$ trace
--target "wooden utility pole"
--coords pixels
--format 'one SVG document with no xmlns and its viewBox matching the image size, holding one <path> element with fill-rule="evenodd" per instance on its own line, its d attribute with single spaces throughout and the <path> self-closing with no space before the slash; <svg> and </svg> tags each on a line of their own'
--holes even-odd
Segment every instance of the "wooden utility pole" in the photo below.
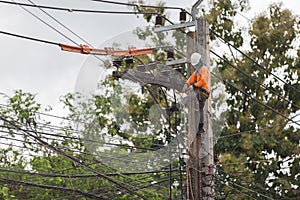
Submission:
<svg viewBox="0 0 300 200">
<path fill-rule="evenodd" d="M 189 109 L 189 122 L 188 145 L 188 154 L 189 156 L 187 162 L 187 199 L 192 200 L 210 200 L 214 199 L 213 180 L 213 136 L 211 120 L 211 99 L 210 97 L 206 102 L 204 110 L 204 128 L 205 132 L 200 135 L 197 135 L 199 120 L 199 108 L 197 100 L 190 102 Z M 189 32 L 187 36 L 187 58 L 189 62 L 192 53 L 197 52 L 201 54 L 202 60 L 210 70 L 209 43 L 209 32 L 207 20 L 202 17 L 196 20 L 195 32 Z M 192 73 L 194 70 L 192 66 L 188 66 L 188 72 Z"/>
</svg>

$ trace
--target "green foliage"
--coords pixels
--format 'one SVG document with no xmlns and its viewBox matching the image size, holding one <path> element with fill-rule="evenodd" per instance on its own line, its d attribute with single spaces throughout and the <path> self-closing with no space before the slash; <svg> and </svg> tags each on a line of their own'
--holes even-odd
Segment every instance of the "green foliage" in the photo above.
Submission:
<svg viewBox="0 0 300 200">
<path fill-rule="evenodd" d="M 168 173 L 138 174 L 128 176 L 117 174 L 124 172 L 115 163 L 133 166 L 134 162 L 125 158 L 129 152 L 141 154 L 153 149 L 157 150 L 168 144 L 175 137 L 171 129 L 181 125 L 176 119 L 169 118 L 163 122 L 155 110 L 156 103 L 161 107 L 167 107 L 171 100 L 166 95 L 169 91 L 153 85 L 132 85 L 139 90 L 131 93 L 124 82 L 108 76 L 101 86 L 106 89 L 88 100 L 78 94 L 68 94 L 60 99 L 70 112 L 68 118 L 70 122 L 58 130 L 53 127 L 46 129 L 51 123 L 43 120 L 40 113 L 44 111 L 39 103 L 35 101 L 35 95 L 18 90 L 7 102 L 8 107 L 1 107 L 0 113 L 2 117 L 1 128 L 3 135 L 12 139 L 9 144 L 0 148 L 0 199 L 89 199 L 86 195 L 75 193 L 79 191 L 103 196 L 112 199 L 131 199 L 137 196 L 124 191 L 107 179 L 95 176 L 77 178 L 72 175 L 87 175 L 96 172 L 105 174 L 114 172 L 118 175 L 112 178 L 122 184 L 133 188 L 138 194 L 142 194 L 148 199 L 167 199 L 170 184 Z M 201 11 L 210 23 L 212 42 L 216 39 L 215 32 L 236 47 L 243 47 L 245 35 L 250 38 L 250 49 L 245 53 L 249 56 L 241 55 L 232 59 L 226 53 L 223 57 L 256 80 L 256 82 L 240 74 L 239 70 L 235 69 L 222 59 L 215 61 L 222 78 L 235 85 L 238 90 L 226 84 L 226 90 L 228 94 L 226 120 L 222 135 L 215 146 L 215 159 L 218 160 L 216 175 L 216 199 L 264 199 L 263 195 L 275 199 L 299 198 L 300 150 L 299 146 L 300 136 L 299 127 L 294 126 L 281 116 L 276 114 L 270 107 L 289 118 L 299 113 L 300 101 L 299 91 L 292 88 L 300 88 L 299 78 L 300 72 L 300 51 L 295 49 L 299 35 L 299 19 L 280 4 L 272 4 L 266 14 L 259 15 L 254 19 L 248 32 L 242 27 L 237 27 L 235 22 L 237 13 L 248 10 L 248 0 L 238 1 L 224 0 L 226 1 L 211 1 L 211 6 Z M 141 40 L 150 39 L 156 46 L 171 45 L 167 41 L 168 33 L 153 34 L 154 14 L 148 13 L 143 16 L 146 21 L 152 24 L 144 30 L 137 28 L 135 32 Z M 179 51 L 186 52 L 186 36 L 180 31 L 176 31 L 171 34 Z M 164 64 L 166 52 L 158 50 L 152 57 L 144 56 L 138 58 L 146 64 L 153 59 Z M 176 186 L 179 181 L 178 173 L 174 172 L 171 178 L 173 198 L 180 199 L 180 187 Z M 135 11 L 165 13 L 165 9 L 134 7 Z M 283 78 L 289 84 L 284 84 L 257 65 L 257 63 Z M 37 184 L 35 186 L 9 183 L 2 181 L 7 179 Z M 137 68 L 136 64 L 120 66 L 120 70 L 128 71 Z M 110 166 L 103 161 L 115 158 Z M 178 168 L 179 161 L 175 160 L 171 166 Z M 53 149 L 62 150 L 67 156 L 60 154 Z M 118 146 L 110 145 L 118 139 Z M 71 161 L 72 157 L 78 158 L 79 162 Z M 264 84 L 266 88 L 261 88 L 257 82 Z M 131 3 L 144 4 L 143 0 Z M 106 68 L 110 67 L 109 63 L 105 63 Z M 157 5 L 166 5 L 163 1 Z M 45 137 L 45 129 L 49 137 Z M 179 160 L 183 166 L 185 161 Z M 89 167 L 82 167 L 85 163 Z M 254 193 L 261 193 L 260 197 Z M 247 92 L 248 96 L 240 91 Z M 147 135 L 148 130 L 152 135 Z M 183 55 L 175 55 L 179 58 Z"/>
<path fill-rule="evenodd" d="M 240 92 L 229 85 L 225 87 L 230 96 L 227 102 L 230 108 L 227 114 L 226 128 L 222 131 L 224 136 L 239 132 L 245 133 L 219 140 L 215 147 L 217 155 L 224 165 L 223 167 L 224 173 L 231 176 L 230 180 L 247 180 L 238 184 L 260 193 L 266 195 L 271 198 L 284 198 L 295 197 L 299 190 L 292 185 L 297 185 L 294 180 L 295 176 L 289 175 L 290 171 L 299 170 L 298 164 L 292 165 L 292 161 L 299 155 L 299 129 L 293 127 L 288 124 L 288 120 L 275 113 L 270 107 L 282 114 L 288 117 L 295 114 L 299 109 L 299 97 L 294 96 L 295 90 L 272 76 L 261 67 L 256 64 L 247 57 L 242 56 L 235 59 L 236 65 L 243 71 L 255 78 L 260 84 L 264 84 L 268 91 L 257 83 L 243 76 L 229 65 L 221 61 L 218 64 L 224 79 L 228 80 L 241 90 L 247 92 L 251 97 L 245 95 Z M 258 64 L 275 73 L 285 71 L 277 75 L 295 88 L 299 88 L 299 68 L 296 67 L 299 57 L 291 56 L 299 31 L 298 30 L 298 20 L 289 10 L 283 9 L 281 4 L 270 5 L 268 14 L 260 15 L 255 18 L 249 31 L 251 38 L 251 50 L 247 51 L 247 55 L 259 63 Z M 234 185 L 231 184 L 232 187 L 226 187 L 222 188 L 223 196 L 228 195 L 228 199 L 239 198 L 240 192 L 233 190 Z M 269 107 L 264 106 L 251 98 L 252 96 Z M 243 193 L 254 195 L 243 189 Z M 229 160 L 233 163 L 241 163 L 238 165 L 230 164 Z M 268 159 L 271 155 L 273 159 Z M 238 176 L 234 174 L 242 173 Z M 244 198 L 249 198 L 244 194 Z"/>
</svg>

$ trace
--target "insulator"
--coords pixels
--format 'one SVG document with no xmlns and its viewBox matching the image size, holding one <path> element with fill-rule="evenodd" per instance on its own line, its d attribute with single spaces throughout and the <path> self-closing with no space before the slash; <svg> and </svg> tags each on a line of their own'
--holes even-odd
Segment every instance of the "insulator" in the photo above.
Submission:
<svg viewBox="0 0 300 200">
<path fill-rule="evenodd" d="M 172 50 L 167 50 L 167 60 L 174 60 L 174 51 Z"/>
<path fill-rule="evenodd" d="M 122 65 L 122 60 L 118 59 L 116 59 L 112 61 L 113 65 L 114 66 L 118 68 Z"/>
<path fill-rule="evenodd" d="M 129 57 L 125 57 L 125 61 L 126 65 L 134 64 L 133 63 L 133 57 L 131 56 Z"/>
<path fill-rule="evenodd" d="M 155 27 L 161 27 L 162 25 L 162 16 L 161 15 L 157 15 L 155 19 Z"/>
<path fill-rule="evenodd" d="M 186 11 L 185 10 L 181 10 L 180 15 L 180 23 L 182 23 L 186 22 Z"/>
<path fill-rule="evenodd" d="M 182 67 L 178 66 L 173 69 L 179 73 L 182 73 Z"/>
</svg>

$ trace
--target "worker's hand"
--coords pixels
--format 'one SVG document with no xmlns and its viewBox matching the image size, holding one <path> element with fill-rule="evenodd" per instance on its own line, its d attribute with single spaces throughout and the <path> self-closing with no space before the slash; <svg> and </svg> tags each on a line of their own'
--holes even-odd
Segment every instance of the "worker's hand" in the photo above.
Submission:
<svg viewBox="0 0 300 200">
<path fill-rule="evenodd" d="M 194 90 L 198 89 L 197 88 L 197 85 L 196 87 L 194 83 L 193 85 L 192 85 Z"/>
<path fill-rule="evenodd" d="M 190 84 L 189 86 L 189 84 L 185 83 L 182 89 L 182 90 L 185 94 L 189 89 Z"/>
<path fill-rule="evenodd" d="M 183 88 L 182 91 L 185 93 L 189 91 L 193 90 L 193 86 L 186 83 Z"/>
</svg>

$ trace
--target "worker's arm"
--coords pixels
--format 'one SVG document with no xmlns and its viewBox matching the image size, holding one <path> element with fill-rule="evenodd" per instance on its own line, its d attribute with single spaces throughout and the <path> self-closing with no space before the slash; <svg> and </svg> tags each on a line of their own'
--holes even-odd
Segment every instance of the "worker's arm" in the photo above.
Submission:
<svg viewBox="0 0 300 200">
<path fill-rule="evenodd" d="M 186 83 L 190 85 L 194 84 L 195 81 L 196 83 L 197 79 L 196 71 L 194 71 L 194 72 L 188 79 Z"/>
<path fill-rule="evenodd" d="M 200 74 L 196 77 L 197 81 L 194 84 L 194 86 L 205 89 L 208 92 L 210 92 L 210 90 L 208 86 L 209 83 L 210 73 L 207 67 L 203 66 L 200 70 Z"/>
</svg>

